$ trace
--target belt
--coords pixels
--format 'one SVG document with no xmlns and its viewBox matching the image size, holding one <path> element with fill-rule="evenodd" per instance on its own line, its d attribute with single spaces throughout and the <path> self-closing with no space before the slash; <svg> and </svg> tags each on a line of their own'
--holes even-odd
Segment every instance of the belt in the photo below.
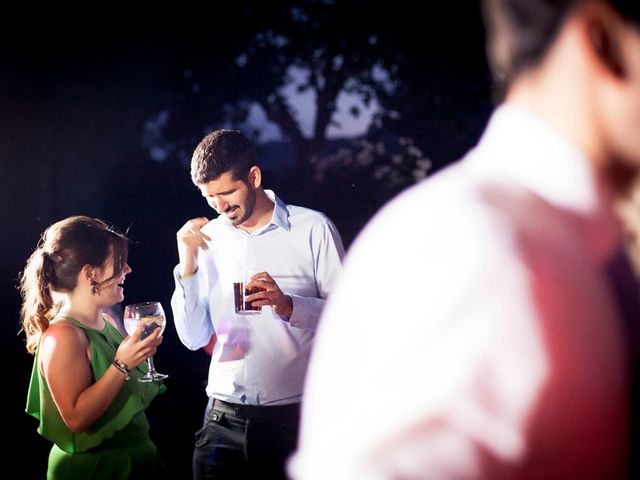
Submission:
<svg viewBox="0 0 640 480">
<path fill-rule="evenodd" d="M 300 403 L 281 405 L 263 405 L 259 406 L 238 404 L 224 401 L 214 398 L 212 404 L 211 411 L 217 411 L 245 418 L 272 417 L 283 417 L 298 416 L 300 412 Z"/>
</svg>

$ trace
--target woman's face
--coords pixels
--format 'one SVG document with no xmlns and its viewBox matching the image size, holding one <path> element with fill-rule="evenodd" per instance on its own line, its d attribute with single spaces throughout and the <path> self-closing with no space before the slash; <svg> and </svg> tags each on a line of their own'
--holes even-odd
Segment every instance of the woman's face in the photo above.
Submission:
<svg viewBox="0 0 640 480">
<path fill-rule="evenodd" d="M 95 270 L 94 279 L 99 285 L 96 295 L 104 306 L 109 306 L 124 301 L 124 292 L 123 285 L 126 276 L 132 271 L 128 264 L 125 261 L 123 268 L 119 274 L 112 278 L 114 271 L 114 256 L 112 251 L 107 260 L 103 266 Z M 111 278 L 108 282 L 101 284 L 104 280 Z"/>
</svg>

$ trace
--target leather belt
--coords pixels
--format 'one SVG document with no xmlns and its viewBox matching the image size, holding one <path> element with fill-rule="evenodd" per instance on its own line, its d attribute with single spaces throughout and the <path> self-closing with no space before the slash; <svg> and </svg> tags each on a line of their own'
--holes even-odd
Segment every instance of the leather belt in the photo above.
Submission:
<svg viewBox="0 0 640 480">
<path fill-rule="evenodd" d="M 221 412 L 244 418 L 273 417 L 278 417 L 297 416 L 300 412 L 300 403 L 281 405 L 262 405 L 258 406 L 238 404 L 224 401 L 214 398 L 211 410 L 215 410 Z"/>
</svg>

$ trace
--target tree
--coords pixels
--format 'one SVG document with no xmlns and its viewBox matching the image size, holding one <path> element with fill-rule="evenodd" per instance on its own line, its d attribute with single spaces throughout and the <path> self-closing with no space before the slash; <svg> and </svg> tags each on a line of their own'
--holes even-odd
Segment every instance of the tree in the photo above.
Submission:
<svg viewBox="0 0 640 480">
<path fill-rule="evenodd" d="M 187 163 L 197 142 L 212 128 L 233 127 L 248 133 L 248 120 L 258 111 L 266 118 L 251 132 L 257 140 L 264 138 L 267 122 L 296 147 L 295 164 L 281 185 L 300 184 L 289 179 L 305 179 L 304 201 L 313 208 L 314 202 L 333 217 L 347 214 L 341 204 L 347 199 L 353 202 L 360 217 L 344 220 L 355 231 L 392 195 L 424 177 L 431 168 L 437 169 L 459 157 L 475 142 L 490 110 L 487 73 L 483 49 L 484 42 L 478 4 L 448 6 L 434 3 L 417 8 L 401 0 L 392 5 L 361 0 L 291 0 L 265 4 L 246 4 L 218 13 L 214 29 L 197 29 L 178 53 L 178 80 L 169 103 L 147 127 L 147 143 L 163 156 Z M 353 119 L 368 113 L 372 118 L 367 132 L 355 138 L 329 142 L 329 132 L 338 127 L 338 108 L 346 108 Z M 306 128 L 301 103 L 295 103 L 296 95 L 304 95 L 308 103 L 312 128 Z"/>
<path fill-rule="evenodd" d="M 328 129 L 332 125 L 337 126 L 334 115 L 338 107 L 338 100 L 341 95 L 351 98 L 350 112 L 355 118 L 362 113 L 357 101 L 370 108 L 373 102 L 384 104 L 385 98 L 394 93 L 400 53 L 379 39 L 378 21 L 373 21 L 371 6 L 361 1 L 342 2 L 306 1 L 295 2 L 272 9 L 256 12 L 262 21 L 248 47 L 238 59 L 234 73 L 237 80 L 243 79 L 244 104 L 256 101 L 266 113 L 268 119 L 279 127 L 282 133 L 294 143 L 298 152 L 297 172 L 308 173 L 309 166 L 318 162 L 327 138 Z M 292 89 L 299 93 L 310 93 L 314 103 L 312 129 L 306 135 L 295 112 L 296 106 L 284 92 Z M 369 9 L 369 15 L 362 14 Z"/>
<path fill-rule="evenodd" d="M 277 126 L 282 135 L 294 144 L 298 153 L 296 168 L 297 174 L 309 174 L 313 165 L 317 163 L 326 143 L 328 130 L 332 126 L 339 128 L 335 116 L 340 98 L 349 98 L 347 109 L 352 116 L 358 117 L 364 108 L 382 108 L 388 97 L 395 93 L 402 55 L 394 45 L 385 41 L 386 33 L 380 27 L 387 16 L 386 11 L 362 1 L 335 2 L 316 0 L 294 1 L 276 4 L 249 6 L 236 13 L 245 29 L 234 34 L 233 45 L 221 51 L 214 46 L 204 50 L 208 55 L 192 58 L 184 70 L 184 82 L 174 98 L 174 106 L 181 104 L 184 112 L 216 126 L 224 125 L 236 127 L 246 121 L 251 109 L 259 106 L 268 120 Z M 148 125 L 148 144 L 159 141 L 158 128 L 166 133 L 173 128 L 171 122 L 182 122 L 183 114 L 169 109 Z M 312 98 L 312 128 L 306 133 L 296 106 L 292 100 L 292 93 L 307 94 Z M 174 143 L 169 150 L 176 150 Z"/>
</svg>

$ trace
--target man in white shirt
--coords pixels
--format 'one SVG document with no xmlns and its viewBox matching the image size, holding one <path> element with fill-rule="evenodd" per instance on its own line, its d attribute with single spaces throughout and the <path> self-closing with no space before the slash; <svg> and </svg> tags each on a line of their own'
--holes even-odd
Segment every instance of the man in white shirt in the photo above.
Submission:
<svg viewBox="0 0 640 480">
<path fill-rule="evenodd" d="M 505 82 L 505 101 L 494 113 L 479 143 L 463 160 L 402 194 L 383 209 L 353 244 L 337 289 L 323 314 L 307 378 L 299 444 L 288 471 L 297 480 L 326 479 L 596 479 L 628 477 L 629 450 L 629 378 L 626 330 L 605 272 L 620 243 L 620 231 L 613 200 L 624 191 L 640 163 L 640 2 L 595 0 L 489 0 L 485 1 L 490 57 L 495 76 Z"/>
<path fill-rule="evenodd" d="M 285 478 L 284 463 L 296 444 L 302 388 L 311 347 L 320 314 L 340 272 L 344 248 L 335 226 L 320 212 L 285 204 L 271 191 L 262 189 L 262 180 L 253 145 L 237 131 L 217 130 L 208 134 L 194 151 L 191 166 L 191 178 L 209 204 L 219 215 L 216 219 L 196 218 L 188 221 L 177 233 L 179 262 L 174 271 L 176 288 L 171 302 L 176 329 L 182 342 L 192 350 L 203 347 L 216 335 L 206 390 L 209 399 L 203 427 L 198 433 L 193 458 L 194 478 L 252 478 L 257 472 L 264 478 Z M 245 302 L 260 313 L 252 315 L 236 314 L 234 297 L 237 267 L 251 263 L 257 270 L 247 287 L 259 287 L 263 290 L 245 297 Z"/>
</svg>

